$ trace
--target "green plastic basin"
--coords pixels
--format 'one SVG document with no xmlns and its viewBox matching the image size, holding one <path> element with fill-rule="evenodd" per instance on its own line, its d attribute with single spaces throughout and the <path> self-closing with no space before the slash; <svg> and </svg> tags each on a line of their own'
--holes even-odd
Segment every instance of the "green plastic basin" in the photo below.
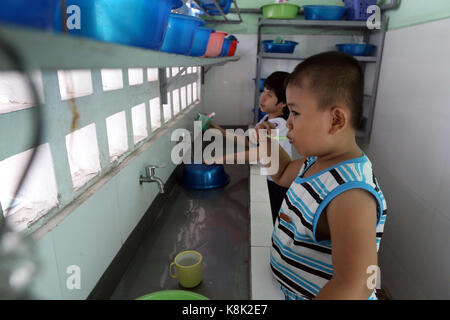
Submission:
<svg viewBox="0 0 450 320">
<path fill-rule="evenodd" d="M 289 3 L 275 3 L 273 4 L 268 4 L 261 7 L 263 14 L 264 19 L 294 19 L 297 15 L 298 11 L 300 7 L 297 5 Z"/>
<path fill-rule="evenodd" d="M 200 294 L 193 292 L 185 290 L 162 290 L 164 291 L 160 291 L 148 294 L 138 298 L 135 300 L 210 300 L 210 299 Z"/>
</svg>

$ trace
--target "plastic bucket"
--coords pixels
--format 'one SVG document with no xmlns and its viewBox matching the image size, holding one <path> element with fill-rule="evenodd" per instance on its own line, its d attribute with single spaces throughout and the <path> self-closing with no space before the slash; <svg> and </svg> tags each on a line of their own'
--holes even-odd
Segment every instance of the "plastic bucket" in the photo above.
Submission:
<svg viewBox="0 0 450 320">
<path fill-rule="evenodd" d="M 171 13 L 170 15 L 169 22 L 163 44 L 161 48 L 161 51 L 173 53 L 180 54 L 188 55 L 192 48 L 194 40 L 198 27 L 205 24 L 203 20 L 199 18 L 191 16 Z"/>
<path fill-rule="evenodd" d="M 199 27 L 196 33 L 191 51 L 189 55 L 192 56 L 202 56 L 205 54 L 208 44 L 210 36 L 210 34 L 214 32 L 215 31 L 214 29 Z"/>
<path fill-rule="evenodd" d="M 103 41 L 112 42 L 157 50 L 161 47 L 165 35 L 171 9 L 178 8 L 183 4 L 181 0 L 108 0 L 66 0 L 67 9 L 74 5 L 71 10 L 76 10 L 76 5 L 79 9 L 79 13 L 81 17 L 79 26 L 76 25 L 76 20 L 72 18 L 76 12 L 72 14 L 67 14 L 67 24 L 72 23 L 72 28 L 68 28 L 68 33 L 70 34 L 92 38 Z M 62 22 L 60 5 L 58 5 L 54 22 L 55 30 L 62 31 Z"/>
<path fill-rule="evenodd" d="M 205 57 L 216 57 L 220 55 L 222 48 L 224 39 L 227 34 L 228 33 L 217 31 L 213 33 L 211 33 L 207 48 L 205 55 Z"/>
<path fill-rule="evenodd" d="M 200 294 L 193 292 L 185 290 L 162 290 L 164 291 L 160 291 L 148 294 L 138 298 L 135 300 L 210 300 L 210 299 Z"/>
<path fill-rule="evenodd" d="M 343 6 L 336 6 L 314 5 L 306 5 L 302 7 L 304 8 L 305 19 L 310 20 L 342 20 L 347 8 Z"/>
<path fill-rule="evenodd" d="M 297 5 L 289 3 L 275 3 L 273 4 L 268 4 L 261 7 L 263 14 L 264 19 L 294 19 L 297 15 L 298 11 L 300 7 Z"/>
<path fill-rule="evenodd" d="M 0 0 L 0 22 L 25 26 L 41 29 L 48 30 L 52 29 L 54 15 L 59 0 L 16 0 Z"/>
</svg>

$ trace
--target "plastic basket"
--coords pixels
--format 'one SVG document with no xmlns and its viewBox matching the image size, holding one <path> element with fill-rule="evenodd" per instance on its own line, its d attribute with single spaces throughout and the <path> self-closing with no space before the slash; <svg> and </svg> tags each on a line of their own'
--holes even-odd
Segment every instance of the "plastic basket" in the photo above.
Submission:
<svg viewBox="0 0 450 320">
<path fill-rule="evenodd" d="M 366 20 L 369 18 L 370 14 L 367 13 L 367 8 L 372 5 L 376 5 L 377 1 L 378 0 L 343 0 L 347 8 L 347 12 L 346 14 L 347 20 Z"/>
</svg>

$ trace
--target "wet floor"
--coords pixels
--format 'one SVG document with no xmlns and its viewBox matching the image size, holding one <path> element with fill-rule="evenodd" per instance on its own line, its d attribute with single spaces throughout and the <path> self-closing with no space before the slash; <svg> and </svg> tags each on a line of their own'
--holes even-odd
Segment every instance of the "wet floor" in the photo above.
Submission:
<svg viewBox="0 0 450 320">
<path fill-rule="evenodd" d="M 167 203 L 159 213 L 156 221 L 148 231 L 141 245 L 110 299 L 134 299 L 149 293 L 162 290 L 175 290 L 182 289 L 176 279 L 172 279 L 169 275 L 169 265 L 178 253 L 185 250 L 195 250 L 203 254 L 203 281 L 196 287 L 188 290 L 199 293 L 211 299 L 220 300 L 226 299 L 237 300 L 250 298 L 250 231 L 249 208 L 249 165 L 225 165 L 225 171 L 230 177 L 230 183 L 226 186 L 218 189 L 201 191 L 188 190 L 177 183 L 172 190 Z"/>
</svg>

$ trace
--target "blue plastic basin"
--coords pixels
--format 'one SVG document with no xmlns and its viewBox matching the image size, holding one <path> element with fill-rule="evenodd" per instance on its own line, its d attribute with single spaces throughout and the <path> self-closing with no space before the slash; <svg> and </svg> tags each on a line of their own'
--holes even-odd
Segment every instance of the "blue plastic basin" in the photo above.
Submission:
<svg viewBox="0 0 450 320">
<path fill-rule="evenodd" d="M 263 40 L 264 50 L 265 52 L 276 53 L 293 53 L 295 49 L 295 48 L 298 43 L 294 41 L 285 41 L 284 43 L 278 44 L 274 43 L 273 40 L 265 40 L 264 42 Z"/>
<path fill-rule="evenodd" d="M 179 7 L 184 3 L 180 0 L 96 0 L 66 0 L 67 8 L 72 5 L 76 5 L 80 8 L 81 14 L 81 29 L 69 29 L 67 33 L 79 36 L 87 37 L 103 41 L 112 42 L 157 50 L 161 47 L 168 24 L 169 16 L 171 10 Z M 56 12 L 56 17 L 54 22 L 56 30 L 62 31 L 62 22 L 60 6 L 58 4 Z M 70 21 L 71 14 L 68 14 L 68 21 Z"/>
<path fill-rule="evenodd" d="M 228 53 L 232 42 L 233 41 L 228 38 L 225 38 L 222 46 L 222 50 L 220 55 L 218 56 L 227 56 Z"/>
<path fill-rule="evenodd" d="M 188 55 L 192 48 L 194 40 L 198 27 L 204 25 L 205 23 L 202 19 L 195 17 L 191 16 L 172 13 L 170 15 L 169 22 L 163 44 L 161 48 L 161 51 L 173 53 L 180 54 Z"/>
<path fill-rule="evenodd" d="M 260 92 L 264 91 L 264 87 L 266 78 L 260 78 Z M 256 78 L 253 78 L 253 80 L 256 86 Z"/>
<path fill-rule="evenodd" d="M 208 165 L 202 164 L 185 164 L 183 171 L 182 183 L 185 188 L 196 190 L 201 190 L 217 188 L 227 185 L 230 181 L 229 176 L 225 173 L 223 165 L 219 164 Z"/>
<path fill-rule="evenodd" d="M 341 20 L 346 12 L 347 8 L 343 6 L 336 6 L 314 5 L 306 5 L 302 7 L 304 8 L 305 19 L 310 20 Z"/>
<path fill-rule="evenodd" d="M 215 30 L 214 29 L 199 27 L 197 29 L 191 51 L 189 55 L 192 56 L 202 56 L 205 54 L 211 33 L 215 32 Z"/>
<path fill-rule="evenodd" d="M 198 3 L 203 6 L 207 13 L 211 15 L 221 15 L 220 11 L 219 11 L 211 0 L 198 0 Z M 232 0 L 217 0 L 217 2 L 220 7 L 224 13 L 224 14 L 228 14 L 230 10 L 232 2 Z"/>
<path fill-rule="evenodd" d="M 349 54 L 355 56 L 369 56 L 373 55 L 376 46 L 369 44 L 338 44 L 336 46 L 338 50 L 338 51 Z"/>
<path fill-rule="evenodd" d="M 52 27 L 53 19 L 58 1 L 60 0 L 0 0 L 0 22 L 4 23 L 21 25 L 24 26 L 41 29 L 46 29 L 50 30 Z"/>
</svg>

